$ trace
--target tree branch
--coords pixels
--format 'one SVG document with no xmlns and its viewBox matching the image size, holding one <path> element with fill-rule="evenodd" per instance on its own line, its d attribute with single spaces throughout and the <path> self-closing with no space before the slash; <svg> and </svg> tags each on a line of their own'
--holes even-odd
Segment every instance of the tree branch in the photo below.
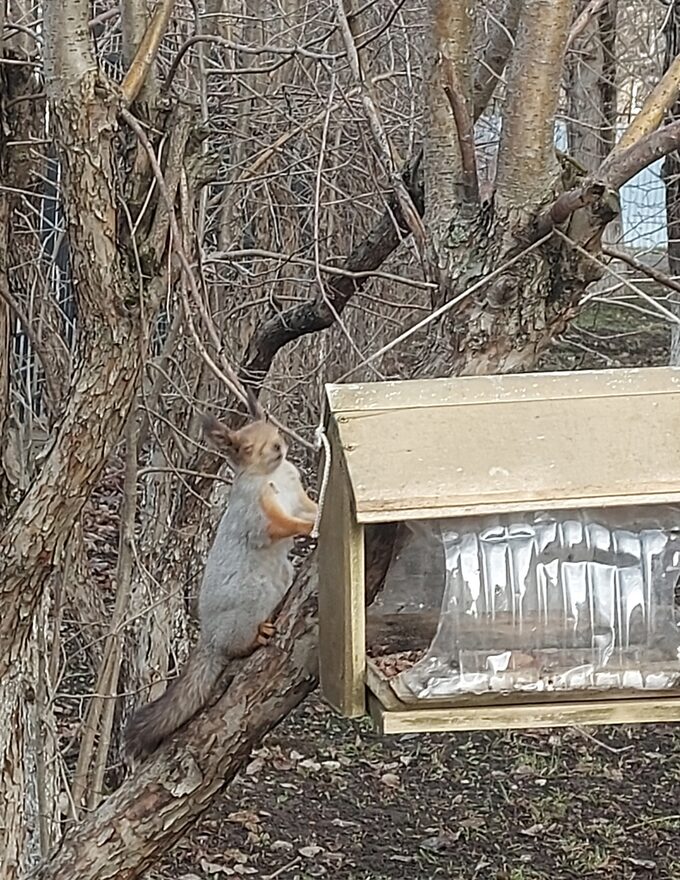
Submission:
<svg viewBox="0 0 680 880">
<path fill-rule="evenodd" d="M 421 256 L 425 254 L 425 230 L 420 216 L 402 179 L 398 166 L 398 158 L 384 127 L 378 106 L 370 84 L 366 81 L 350 24 L 344 6 L 345 0 L 336 0 L 336 13 L 340 30 L 345 46 L 351 70 L 360 92 L 362 101 L 374 139 L 378 147 L 381 159 L 399 203 L 402 215 L 415 239 Z"/>
<path fill-rule="evenodd" d="M 88 0 L 56 0 L 46 5 L 45 50 L 46 86 L 61 163 L 63 194 L 78 315 L 80 356 L 69 400 L 53 445 L 39 475 L 21 501 L 0 538 L 0 601 L 4 610 L 0 620 L 0 682 L 12 664 L 14 653 L 21 650 L 46 579 L 59 560 L 72 523 L 77 519 L 108 454 L 120 436 L 140 375 L 144 336 L 140 315 L 127 307 L 138 300 L 137 292 L 118 246 L 116 205 L 118 200 L 114 145 L 117 129 L 118 95 L 102 78 L 92 60 L 87 34 Z"/>
<path fill-rule="evenodd" d="M 271 645 L 255 653 L 249 660 L 227 671 L 234 676 L 228 688 L 214 704 L 183 728 L 95 811 L 69 833 L 59 851 L 37 871 L 36 880 L 99 880 L 108 874 L 133 880 L 155 863 L 159 855 L 167 850 L 209 805 L 213 797 L 228 785 L 250 758 L 251 749 L 317 686 L 317 634 L 316 616 L 318 572 L 313 555 L 304 561 L 277 620 L 277 636 Z M 392 551 L 396 530 L 392 525 L 368 529 L 366 582 L 369 601 L 383 582 Z"/>
<path fill-rule="evenodd" d="M 456 80 L 456 76 L 453 65 L 447 64 L 445 73 L 446 83 L 444 91 L 449 102 L 457 133 L 461 157 L 461 173 L 464 195 L 467 201 L 475 203 L 479 201 L 479 189 L 476 154 L 474 136 L 474 125 L 472 117 L 465 102 L 460 86 Z"/>
<path fill-rule="evenodd" d="M 256 385 L 262 382 L 279 350 L 299 337 L 328 328 L 342 312 L 353 295 L 365 286 L 370 276 L 366 275 L 358 277 L 349 274 L 335 277 L 326 285 L 325 297 L 319 292 L 307 301 L 283 312 L 268 320 L 255 331 L 249 342 L 240 374 L 243 380 Z M 379 267 L 397 247 L 410 230 L 403 217 L 396 197 L 392 195 L 387 210 L 372 230 L 353 250 L 342 267 L 347 273 L 369 272 Z M 421 153 L 407 167 L 403 174 L 404 183 L 417 210 L 422 216 L 423 208 L 422 183 L 419 172 Z"/>
<path fill-rule="evenodd" d="M 508 94 L 503 116 L 503 126 L 499 150 L 496 188 L 497 196 L 505 201 L 518 206 L 536 207 L 542 201 L 553 185 L 558 172 L 554 149 L 554 122 L 558 99 L 567 37 L 573 10 L 573 0 L 534 0 L 523 5 L 515 48 L 508 73 Z"/>
<path fill-rule="evenodd" d="M 618 147 L 609 155 L 600 168 L 598 176 L 606 181 L 613 188 L 618 189 L 642 170 L 649 165 L 680 148 L 680 120 L 637 138 L 628 148 L 622 150 Z"/>
<path fill-rule="evenodd" d="M 629 180 L 650 164 L 680 148 L 680 119 L 643 137 L 623 152 L 613 151 L 602 164 L 598 170 L 584 179 L 580 186 L 561 194 L 546 211 L 536 219 L 534 234 L 538 239 L 546 234 L 550 229 L 563 223 L 578 209 L 591 205 L 616 192 Z"/>
<path fill-rule="evenodd" d="M 608 0 L 591 0 L 587 7 L 578 16 L 571 27 L 565 48 L 569 49 L 599 11 L 605 4 Z"/>
<path fill-rule="evenodd" d="M 680 93 L 680 55 L 678 55 L 666 71 L 662 78 L 652 90 L 640 111 L 630 124 L 615 147 L 613 153 L 619 153 L 628 149 L 635 145 L 638 141 L 658 128 L 664 118 L 665 113 L 672 107 Z"/>
<path fill-rule="evenodd" d="M 431 47 L 425 80 L 426 100 L 425 133 L 423 167 L 425 200 L 427 225 L 435 252 L 441 251 L 441 245 L 447 233 L 449 221 L 462 196 L 461 187 L 464 171 L 463 151 L 446 89 L 455 86 L 456 100 L 467 109 L 466 116 L 472 117 L 472 18 L 469 0 L 429 0 L 429 13 L 431 36 L 429 43 Z M 430 258 L 438 260 L 436 253 Z"/>
<path fill-rule="evenodd" d="M 490 42 L 483 48 L 474 79 L 473 96 L 473 112 L 475 120 L 484 112 L 493 94 L 505 67 L 513 47 L 520 16 L 523 0 L 507 0 L 500 20 L 492 22 L 492 34 Z M 474 54 L 479 54 L 480 46 Z"/>
<path fill-rule="evenodd" d="M 159 0 L 145 33 L 121 85 L 121 92 L 128 105 L 134 102 L 138 96 L 154 63 L 157 53 L 171 17 L 176 0 Z"/>
</svg>

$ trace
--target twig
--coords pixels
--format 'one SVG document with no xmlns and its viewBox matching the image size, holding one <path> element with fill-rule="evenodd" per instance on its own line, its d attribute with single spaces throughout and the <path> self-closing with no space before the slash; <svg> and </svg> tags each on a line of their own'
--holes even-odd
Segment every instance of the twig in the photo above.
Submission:
<svg viewBox="0 0 680 880">
<path fill-rule="evenodd" d="M 300 857 L 298 856 L 290 862 L 288 864 L 284 865 L 271 874 L 262 876 L 262 880 L 273 880 L 297 865 L 300 861 Z"/>
<path fill-rule="evenodd" d="M 614 278 L 635 293 L 655 310 L 662 315 L 670 322 L 674 324 L 680 324 L 680 317 L 666 308 L 628 279 L 617 272 L 610 266 L 608 266 L 594 254 L 591 253 L 580 245 L 559 229 L 553 230 L 557 235 L 579 253 L 603 269 Z"/>
<path fill-rule="evenodd" d="M 566 47 L 569 49 L 591 20 L 609 0 L 592 0 L 589 4 L 580 14 L 573 23 L 567 39 Z"/>
<path fill-rule="evenodd" d="M 436 288 L 436 284 L 406 277 L 387 272 L 371 270 L 361 271 L 351 271 L 337 266 L 333 266 L 322 263 L 317 263 L 313 260 L 289 254 L 257 248 L 218 252 L 207 255 L 202 262 L 206 264 L 213 262 L 224 262 L 233 263 L 239 259 L 257 257 L 281 260 L 284 264 L 289 263 L 316 268 L 330 275 L 340 276 L 355 279 L 363 279 L 376 278 L 421 289 L 431 289 Z"/>
<path fill-rule="evenodd" d="M 448 301 L 394 339 L 372 354 L 364 361 L 354 366 L 335 381 L 342 382 L 358 370 L 382 356 L 400 344 L 414 334 L 438 319 L 462 301 L 486 285 L 496 277 L 504 272 L 532 251 L 547 241 L 550 237 L 550 233 L 526 247 L 519 253 L 493 271 L 476 282 Z"/>
<path fill-rule="evenodd" d="M 680 282 L 669 275 L 653 267 L 646 265 L 631 255 L 625 252 L 612 247 L 603 245 L 602 250 L 603 254 L 627 264 L 632 268 L 646 275 L 661 285 L 680 293 Z"/>
<path fill-rule="evenodd" d="M 424 260 L 426 244 L 426 232 L 419 213 L 415 206 L 399 172 L 397 156 L 384 127 L 377 104 L 373 96 L 371 88 L 364 76 L 357 48 L 344 6 L 344 0 L 335 0 L 336 14 L 347 53 L 349 64 L 360 91 L 361 98 L 374 139 L 378 147 L 382 161 L 399 202 L 405 222 L 413 235 L 420 255 Z"/>
<path fill-rule="evenodd" d="M 207 350 L 196 330 L 188 300 L 180 284 L 180 293 L 190 331 L 201 356 L 208 367 L 218 379 L 224 383 L 234 396 L 247 406 L 247 396 L 243 383 L 224 357 L 219 336 L 202 297 L 189 261 L 183 248 L 182 237 L 163 174 L 153 149 L 152 145 L 138 120 L 127 109 L 121 109 L 120 115 L 133 130 L 145 149 L 161 195 L 166 205 L 174 250 L 179 260 L 190 290 L 194 304 L 197 308 L 215 349 L 219 352 L 221 367 L 217 365 Z M 295 438 L 297 442 L 309 448 L 314 446 L 272 417 L 271 421 L 286 433 Z"/>
</svg>

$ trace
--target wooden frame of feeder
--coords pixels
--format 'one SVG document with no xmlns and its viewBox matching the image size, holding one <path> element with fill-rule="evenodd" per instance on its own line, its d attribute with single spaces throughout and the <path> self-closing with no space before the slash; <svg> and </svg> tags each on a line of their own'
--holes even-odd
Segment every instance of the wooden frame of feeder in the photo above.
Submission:
<svg viewBox="0 0 680 880">
<path fill-rule="evenodd" d="M 326 386 L 326 432 L 331 452 L 319 542 L 319 629 L 321 686 L 325 699 L 342 715 L 356 718 L 369 712 L 378 731 L 388 733 L 680 721 L 680 691 L 571 692 L 556 694 L 491 694 L 436 700 L 405 700 L 367 655 L 364 556 L 365 525 L 537 509 L 594 508 L 680 502 L 680 368 L 649 369 L 509 375 Z"/>
</svg>

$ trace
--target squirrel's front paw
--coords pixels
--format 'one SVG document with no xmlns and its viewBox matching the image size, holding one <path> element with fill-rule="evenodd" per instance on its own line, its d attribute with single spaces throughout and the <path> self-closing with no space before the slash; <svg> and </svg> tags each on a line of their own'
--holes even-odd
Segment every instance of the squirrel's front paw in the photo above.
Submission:
<svg viewBox="0 0 680 880">
<path fill-rule="evenodd" d="M 258 635 L 256 639 L 256 644 L 263 646 L 267 646 L 276 632 L 276 626 L 270 622 L 267 621 L 260 624 L 258 628 Z"/>
</svg>

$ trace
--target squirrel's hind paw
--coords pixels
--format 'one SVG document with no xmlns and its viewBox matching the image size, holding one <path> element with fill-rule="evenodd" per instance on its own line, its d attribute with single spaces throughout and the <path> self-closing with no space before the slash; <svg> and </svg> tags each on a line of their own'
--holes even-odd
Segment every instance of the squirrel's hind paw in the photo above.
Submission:
<svg viewBox="0 0 680 880">
<path fill-rule="evenodd" d="M 258 625 L 258 634 L 256 640 L 256 644 L 262 646 L 267 646 L 276 632 L 276 628 L 275 625 L 267 621 Z"/>
</svg>

